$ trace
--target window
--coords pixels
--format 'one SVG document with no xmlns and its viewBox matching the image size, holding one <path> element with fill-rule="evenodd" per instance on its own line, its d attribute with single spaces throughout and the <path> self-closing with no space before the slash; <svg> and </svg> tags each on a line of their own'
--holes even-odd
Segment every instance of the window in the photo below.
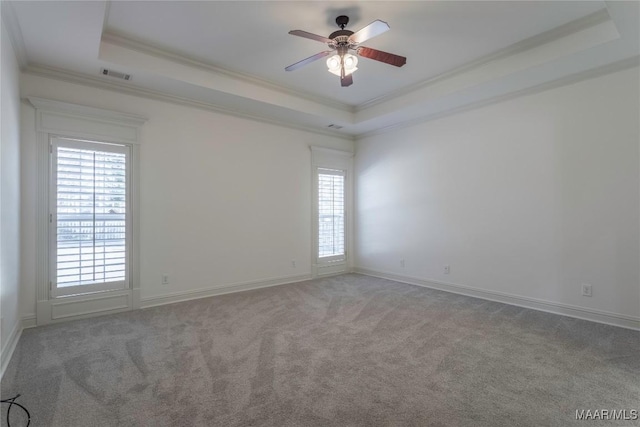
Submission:
<svg viewBox="0 0 640 427">
<path fill-rule="evenodd" d="M 336 261 L 345 259 L 345 171 L 339 170 L 318 168 L 318 257 L 324 261 Z"/>
<path fill-rule="evenodd" d="M 140 189 L 139 168 L 141 127 L 147 119 L 141 115 L 34 97 L 29 97 L 28 101 L 35 109 L 36 180 L 35 287 L 37 326 L 62 320 L 140 308 L 139 229 L 139 197 Z"/>
<path fill-rule="evenodd" d="M 320 277 L 339 274 L 349 271 L 350 225 L 350 216 L 351 196 L 350 192 L 351 182 L 352 159 L 353 153 L 324 147 L 311 146 L 312 182 L 312 272 L 312 277 Z"/>
<path fill-rule="evenodd" d="M 130 206 L 130 150 L 129 146 L 54 137 L 51 144 L 52 161 L 51 216 L 51 277 L 52 290 L 55 296 L 62 296 L 109 290 L 129 288 Z"/>
</svg>

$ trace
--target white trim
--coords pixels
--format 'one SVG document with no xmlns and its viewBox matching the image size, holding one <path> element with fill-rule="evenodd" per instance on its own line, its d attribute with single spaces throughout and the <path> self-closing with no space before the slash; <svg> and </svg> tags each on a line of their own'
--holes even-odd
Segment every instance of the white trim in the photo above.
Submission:
<svg viewBox="0 0 640 427">
<path fill-rule="evenodd" d="M 527 297 L 502 292 L 485 290 L 462 285 L 401 275 L 393 273 L 356 267 L 353 272 L 360 274 L 392 280 L 400 282 L 483 299 L 555 314 L 626 328 L 640 331 L 640 317 L 630 316 L 566 304 Z"/>
<path fill-rule="evenodd" d="M 343 257 L 342 261 L 326 262 L 318 262 L 314 267 L 314 278 L 319 278 L 338 275 L 345 274 L 350 272 L 349 265 L 349 261 Z"/>
<path fill-rule="evenodd" d="M 2 24 L 5 26 L 19 66 L 22 71 L 28 64 L 26 49 L 21 29 L 11 1 L 0 1 L 0 14 L 2 18 Z"/>
<path fill-rule="evenodd" d="M 360 133 L 354 136 L 354 140 L 357 141 L 372 136 L 382 135 L 390 132 L 407 128 L 420 124 L 484 107 L 496 104 L 524 96 L 537 94 L 545 91 L 561 87 L 635 67 L 640 66 L 640 55 L 636 55 L 622 60 L 599 67 L 587 70 L 537 85 L 524 89 L 470 103 L 447 110 L 440 111 L 436 113 L 408 120 L 398 122 L 369 131 Z"/>
<path fill-rule="evenodd" d="M 187 57 L 175 52 L 117 34 L 108 32 L 103 34 L 102 42 L 126 48 L 134 51 L 199 68 L 203 68 L 210 72 L 233 78 L 246 83 L 255 84 L 265 88 L 275 90 L 345 112 L 358 113 L 379 104 L 384 103 L 462 73 L 471 71 L 489 62 L 512 56 L 542 45 L 549 43 L 577 32 L 611 20 L 608 11 L 605 7 L 596 12 L 507 47 L 497 52 L 484 56 L 438 76 L 432 77 L 405 87 L 391 94 L 374 98 L 354 106 L 324 97 L 302 91 L 292 89 L 237 70 L 230 70 L 193 58 Z M 116 84 L 129 90 L 134 89 L 129 85 Z M 66 74 L 79 74 L 63 70 L 58 70 Z M 19 29 L 12 34 L 21 34 Z M 79 75 L 86 79 L 90 76 Z M 25 60 L 22 67 L 27 65 Z M 109 12 L 107 3 L 106 12 Z"/>
<path fill-rule="evenodd" d="M 583 17 L 511 45 L 462 65 L 454 69 L 441 74 L 404 87 L 390 94 L 381 96 L 362 103 L 356 106 L 355 111 L 357 113 L 380 104 L 396 99 L 420 89 L 428 87 L 463 73 L 470 72 L 490 62 L 495 61 L 513 56 L 543 45 L 550 43 L 577 32 L 611 20 L 611 18 L 605 5 L 602 9 Z"/>
<path fill-rule="evenodd" d="M 36 131 L 65 137 L 86 138 L 99 141 L 134 144 L 139 144 L 139 128 L 147 119 L 141 115 L 123 113 L 81 105 L 33 97 L 27 97 L 28 101 L 36 108 Z"/>
<path fill-rule="evenodd" d="M 309 145 L 312 155 L 312 165 L 318 168 L 347 170 L 347 174 L 351 172 L 352 164 L 352 160 L 355 154 L 354 152 L 334 149 L 319 146 Z"/>
<path fill-rule="evenodd" d="M 134 227 L 139 224 L 139 203 L 137 199 L 139 192 L 139 127 L 147 120 L 143 116 L 101 109 L 40 98 L 30 97 L 29 101 L 36 109 L 36 145 L 38 173 L 37 186 L 36 215 L 36 324 L 41 325 L 56 322 L 68 317 L 81 318 L 112 312 L 131 310 L 139 307 L 140 295 L 139 266 L 134 264 L 139 258 L 139 243 L 136 239 L 140 232 L 134 228 L 132 238 L 128 274 L 130 286 L 127 290 L 102 292 L 85 295 L 54 298 L 51 288 L 50 273 L 49 219 L 50 213 L 49 193 L 51 180 L 51 163 L 50 142 L 53 137 L 74 138 L 86 138 L 101 142 L 125 144 L 130 148 L 129 161 L 129 176 L 131 181 L 130 196 L 131 215 L 128 219 Z"/>
<path fill-rule="evenodd" d="M 100 89 L 113 91 L 129 95 L 198 109 L 250 120 L 262 123 L 338 138 L 348 141 L 353 141 L 355 136 L 324 128 L 318 128 L 259 116 L 228 108 L 215 104 L 173 95 L 159 91 L 141 88 L 115 81 L 106 81 L 102 79 L 71 71 L 42 65 L 33 64 L 26 67 L 23 73 L 53 79 Z"/>
<path fill-rule="evenodd" d="M 158 91 L 140 88 L 113 81 L 105 81 L 101 79 L 74 72 L 41 65 L 29 65 L 22 71 L 26 74 L 122 93 L 129 95 L 203 110 L 296 130 L 338 138 L 347 141 L 357 141 L 367 137 L 384 134 L 441 118 L 495 104 L 523 96 L 530 95 L 634 67 L 640 65 L 639 56 L 634 56 L 616 62 L 580 72 L 541 84 L 500 96 L 496 96 L 437 113 L 395 123 L 368 131 L 352 134 L 348 134 L 323 128 L 319 128 L 257 116 L 217 105 L 168 94 Z"/>
<path fill-rule="evenodd" d="M 312 175 L 311 183 L 312 187 L 312 243 L 311 254 L 312 276 L 314 278 L 340 274 L 348 272 L 352 259 L 350 255 L 353 244 L 353 237 L 352 233 L 353 227 L 353 159 L 354 153 L 346 151 L 317 146 L 310 146 L 311 153 Z M 331 257 L 321 260 L 318 255 L 319 238 L 318 233 L 318 174 L 321 169 L 339 170 L 344 171 L 345 211 L 345 254 L 339 258 Z"/>
<path fill-rule="evenodd" d="M 37 302 L 37 326 L 63 322 L 69 320 L 81 319 L 122 312 L 133 310 L 133 296 L 134 292 L 131 288 L 126 290 L 98 292 L 91 294 L 76 296 L 63 297 Z"/>
<path fill-rule="evenodd" d="M 183 64 L 205 69 L 211 72 L 220 74 L 249 83 L 276 90 L 350 113 L 358 113 L 379 104 L 398 98 L 415 91 L 424 88 L 462 73 L 471 71 L 489 62 L 509 57 L 558 40 L 575 33 L 611 20 L 606 4 L 602 9 L 588 15 L 506 47 L 498 51 L 484 56 L 449 71 L 404 87 L 391 94 L 377 97 L 353 106 L 327 98 L 293 89 L 235 70 L 230 70 L 199 60 L 181 55 L 177 53 L 112 32 L 103 34 L 101 41 L 142 53 L 166 59 Z"/>
<path fill-rule="evenodd" d="M 140 205 L 140 145 L 131 145 L 131 149 L 129 162 L 131 166 L 128 175 L 131 182 L 130 187 L 129 208 L 128 210 L 130 215 L 128 220 L 132 228 L 132 232 L 129 237 L 130 241 L 129 248 L 129 279 L 132 284 L 131 309 L 135 310 L 140 308 Z"/>
<path fill-rule="evenodd" d="M 354 113 L 354 107 L 348 104 L 299 90 L 295 90 L 285 86 L 248 74 L 238 70 L 231 70 L 196 59 L 184 56 L 160 47 L 138 41 L 131 38 L 116 34 L 112 32 L 107 32 L 102 35 L 102 42 L 126 48 L 140 53 L 157 57 L 198 68 L 202 68 L 214 74 L 221 74 L 239 81 L 256 85 L 317 103 L 332 108 L 345 112 Z"/>
<path fill-rule="evenodd" d="M 324 153 L 333 156 L 344 157 L 349 158 L 354 156 L 354 152 L 335 149 L 319 146 L 311 145 L 310 148 L 314 153 Z"/>
<path fill-rule="evenodd" d="M 352 122 L 340 132 L 319 126 L 309 125 L 301 125 L 285 120 L 267 118 L 222 106 L 173 95 L 162 92 L 133 86 L 129 83 L 121 83 L 67 70 L 32 63 L 25 68 L 25 73 L 119 92 L 132 95 L 216 112 L 261 122 L 339 138 L 352 141 L 412 126 L 416 124 L 467 111 L 518 97 L 535 93 L 624 69 L 638 63 L 637 55 L 592 69 L 582 71 L 509 93 L 492 95 L 485 99 L 471 101 L 463 105 L 405 120 L 401 118 L 394 123 L 363 131 L 354 131 L 352 127 L 361 125 L 363 121 Z M 502 50 L 470 62 L 447 72 L 401 89 L 395 92 L 357 105 L 350 114 L 364 113 L 371 108 L 400 98 L 419 90 L 425 90 L 434 85 L 439 85 L 448 80 L 457 78 L 466 73 L 473 74 L 477 69 L 553 42 L 581 31 L 585 31 L 608 23 L 615 28 L 615 23 L 607 9 L 604 8 L 589 15 L 507 47 Z M 113 38 L 114 44 L 137 50 L 138 42 L 126 41 L 119 36 L 107 36 Z M 146 49 L 147 54 L 153 54 L 152 49 Z M 171 53 L 163 52 L 165 56 L 171 57 Z M 187 61 L 197 62 L 186 57 Z M 207 64 L 199 63 L 206 68 Z"/>
<path fill-rule="evenodd" d="M 49 134 L 42 132 L 36 132 L 36 169 L 37 173 L 36 196 L 36 220 L 35 273 L 36 302 L 41 300 L 45 300 L 49 298 L 49 265 L 50 261 L 49 256 L 49 196 L 50 192 L 49 185 L 50 156 L 49 147 Z"/>
<path fill-rule="evenodd" d="M 278 277 L 274 278 L 232 283 L 215 286 L 203 289 L 186 291 L 157 296 L 142 298 L 141 303 L 141 308 L 147 308 L 187 301 L 219 295 L 234 293 L 269 287 L 277 286 L 310 280 L 311 274 L 305 274 L 303 275 L 295 275 Z"/>
<path fill-rule="evenodd" d="M 51 302 L 52 320 L 63 320 L 69 318 L 75 318 L 86 315 L 103 314 L 107 312 L 115 312 L 131 310 L 131 306 L 128 291 L 122 292 L 109 291 L 96 295 L 88 295 L 86 299 L 59 298 L 55 301 Z M 107 303 L 102 307 L 96 307 L 96 301 Z M 84 308 L 78 310 L 80 306 Z"/>
<path fill-rule="evenodd" d="M 33 314 L 29 314 L 22 317 L 22 326 L 23 330 L 26 329 L 32 328 L 37 326 L 36 321 L 36 316 L 34 312 Z"/>
<path fill-rule="evenodd" d="M 29 102 L 37 109 L 48 112 L 64 113 L 73 116 L 80 116 L 85 118 L 96 119 L 111 123 L 122 125 L 129 125 L 138 127 L 145 123 L 148 119 L 140 115 L 109 110 L 82 105 L 47 99 L 36 97 L 28 97 Z"/>
<path fill-rule="evenodd" d="M 0 378 L 1 380 L 8 365 L 15 350 L 18 342 L 21 336 L 23 329 L 21 321 L 17 321 L 13 329 L 10 334 L 5 346 L 0 353 Z"/>
</svg>

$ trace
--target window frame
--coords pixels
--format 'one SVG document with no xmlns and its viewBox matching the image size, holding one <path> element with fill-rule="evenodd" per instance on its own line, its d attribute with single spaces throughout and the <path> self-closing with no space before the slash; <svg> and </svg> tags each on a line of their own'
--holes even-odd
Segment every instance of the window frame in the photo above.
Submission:
<svg viewBox="0 0 640 427">
<path fill-rule="evenodd" d="M 352 227 L 352 161 L 353 153 L 345 151 L 316 146 L 310 146 L 311 152 L 312 174 L 312 246 L 311 251 L 312 277 L 320 277 L 345 273 L 351 270 Z M 345 216 L 344 231 L 345 239 L 343 256 L 319 257 L 319 184 L 318 180 L 319 172 L 323 169 L 344 171 L 344 202 Z"/>
<path fill-rule="evenodd" d="M 140 278 L 140 226 L 140 134 L 142 126 L 148 119 L 144 116 L 37 97 L 27 97 L 31 108 L 24 113 L 26 123 L 33 119 L 35 134 L 25 131 L 25 144 L 34 144 L 37 197 L 35 201 L 35 286 L 36 326 L 44 325 L 63 321 L 137 309 L 141 307 Z M 131 241 L 129 253 L 129 286 L 123 289 L 62 296 L 57 296 L 52 288 L 51 274 L 50 225 L 53 218 L 50 201 L 51 177 L 51 139 L 57 137 L 130 146 L 130 207 Z"/>
<path fill-rule="evenodd" d="M 317 255 L 317 263 L 341 262 L 346 261 L 347 237 L 347 218 L 346 195 L 346 188 L 347 180 L 346 182 L 347 171 L 344 169 L 340 169 L 321 167 L 315 167 L 316 180 L 316 184 L 318 208 L 318 223 L 315 231 L 318 233 L 318 244 L 316 245 Z M 320 235 L 320 223 L 319 218 L 320 214 L 319 209 L 319 192 L 320 194 L 319 186 L 320 182 L 319 177 L 321 175 L 328 175 L 343 176 L 343 228 L 344 226 L 343 235 L 343 247 L 344 249 L 342 254 L 325 256 L 320 256 Z"/>
<path fill-rule="evenodd" d="M 50 135 L 50 176 L 49 209 L 50 213 L 49 230 L 49 274 L 51 298 L 55 298 L 109 291 L 129 289 L 132 281 L 131 277 L 132 217 L 131 213 L 132 197 L 132 178 L 131 163 L 132 148 L 130 144 L 65 137 L 57 135 Z M 61 287 L 57 287 L 57 209 L 57 163 L 58 153 L 57 148 L 61 146 L 69 148 L 84 149 L 95 149 L 96 151 L 122 153 L 126 155 L 125 172 L 126 191 L 125 201 L 126 205 L 125 218 L 125 278 L 121 281 L 105 282 L 86 285 L 78 285 Z"/>
</svg>

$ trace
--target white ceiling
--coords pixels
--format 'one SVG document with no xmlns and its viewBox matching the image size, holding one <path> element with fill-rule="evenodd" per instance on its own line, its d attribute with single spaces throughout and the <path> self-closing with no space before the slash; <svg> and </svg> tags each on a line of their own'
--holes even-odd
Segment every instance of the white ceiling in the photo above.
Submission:
<svg viewBox="0 0 640 427">
<path fill-rule="evenodd" d="M 237 1 L 219 2 L 85 1 L 67 2 L 49 1 L 45 2 L 10 2 L 9 18 L 19 25 L 8 25 L 21 48 L 25 71 L 94 84 L 189 100 L 203 106 L 302 127 L 325 129 L 330 122 L 342 125 L 344 135 L 358 135 L 406 122 L 430 117 L 530 89 L 615 64 L 638 61 L 638 3 L 607 3 L 599 1 L 431 2 L 313 2 Z M 293 72 L 284 72 L 284 67 L 325 49 L 324 44 L 286 34 L 295 28 L 326 36 L 337 28 L 334 21 L 339 14 L 347 14 L 351 19 L 347 28 L 355 31 L 376 19 L 387 21 L 392 29 L 362 45 L 408 57 L 406 66 L 399 68 L 362 58 L 352 86 L 343 89 L 321 60 Z M 98 74 L 102 66 L 133 74 L 132 82 L 116 81 Z"/>
<path fill-rule="evenodd" d="M 582 17 L 603 8 L 602 2 L 451 2 L 447 3 L 403 2 L 330 3 L 321 2 L 113 2 L 110 8 L 105 31 L 117 34 L 231 70 L 248 74 L 292 88 L 352 105 L 356 105 L 449 70 L 475 59 L 537 34 Z M 408 65 L 398 68 L 363 58 L 354 77 L 354 85 L 345 89 L 340 86 L 339 79 L 328 72 L 322 60 L 294 72 L 285 72 L 284 67 L 326 49 L 322 43 L 289 35 L 288 30 L 299 29 L 325 36 L 336 30 L 335 17 L 344 12 L 351 17 L 347 29 L 355 31 L 376 19 L 387 21 L 392 29 L 362 45 L 408 57 Z"/>
</svg>

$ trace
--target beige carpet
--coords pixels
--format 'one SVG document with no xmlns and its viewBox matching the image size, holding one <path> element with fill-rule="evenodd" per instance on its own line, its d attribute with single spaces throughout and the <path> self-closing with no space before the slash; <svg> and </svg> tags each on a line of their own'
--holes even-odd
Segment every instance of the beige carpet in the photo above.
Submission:
<svg viewBox="0 0 640 427">
<path fill-rule="evenodd" d="M 139 311 L 25 330 L 2 383 L 3 399 L 21 392 L 19 400 L 32 413 L 32 426 L 500 426 L 640 425 L 638 421 L 575 421 L 576 410 L 640 410 L 640 333 L 623 329 L 359 275 L 348 275 L 198 300 Z M 12 409 L 12 427 L 21 426 L 20 411 Z M 2 421 L 5 426 L 6 405 L 2 405 Z"/>
</svg>

